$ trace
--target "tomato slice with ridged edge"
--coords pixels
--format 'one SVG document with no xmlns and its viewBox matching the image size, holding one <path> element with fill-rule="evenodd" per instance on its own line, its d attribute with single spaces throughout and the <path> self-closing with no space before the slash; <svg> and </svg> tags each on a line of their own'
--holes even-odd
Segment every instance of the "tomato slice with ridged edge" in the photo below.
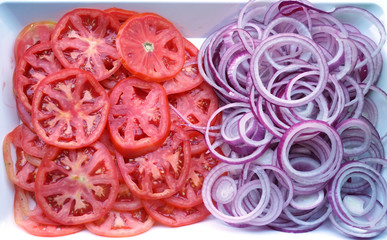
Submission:
<svg viewBox="0 0 387 240">
<path fill-rule="evenodd" d="M 116 36 L 121 25 L 116 18 L 105 12 L 97 9 L 77 8 L 67 13 L 59 20 L 55 29 L 52 34 L 51 42 L 54 53 L 65 68 L 78 68 L 92 73 L 95 78 L 100 81 L 110 76 L 120 68 L 121 64 L 116 48 Z"/>
<path fill-rule="evenodd" d="M 204 179 L 212 168 L 216 166 L 219 162 L 215 156 L 209 152 L 205 152 L 191 157 L 191 162 L 190 171 L 186 182 L 183 186 L 177 193 L 170 197 L 163 200 L 168 204 L 182 208 L 186 208 L 193 207 L 202 203 L 203 202 L 202 195 L 202 187 Z"/>
<path fill-rule="evenodd" d="M 179 227 L 196 223 L 201 221 L 208 217 L 210 214 L 203 203 L 192 207 L 186 208 L 182 208 L 173 206 L 168 204 L 161 199 L 159 200 L 143 200 L 143 205 L 146 210 L 151 217 L 156 221 L 167 226 L 174 227 Z"/>
<path fill-rule="evenodd" d="M 108 126 L 112 140 L 117 150 L 123 155 L 127 157 L 137 157 L 157 149 L 164 141 L 167 137 L 170 127 L 170 121 L 169 108 L 167 98 L 165 91 L 161 85 L 157 83 L 144 81 L 134 77 L 129 77 L 118 83 L 110 92 L 110 102 L 111 108 L 109 114 Z"/>
<path fill-rule="evenodd" d="M 185 39 L 184 38 L 185 58 L 185 63 L 182 69 L 174 78 L 167 80 L 163 83 L 163 87 L 165 88 L 167 95 L 185 92 L 190 90 L 200 85 L 204 80 L 204 79 L 199 72 L 197 64 L 197 58 L 198 50 L 196 46 L 192 44 L 189 40 Z"/>
<path fill-rule="evenodd" d="M 125 182 L 128 186 L 132 193 L 143 199 L 159 199 L 168 197 L 173 195 L 182 187 L 185 182 L 189 172 L 191 158 L 190 147 L 185 131 L 177 126 L 171 126 L 167 139 L 164 142 L 159 148 L 154 151 L 135 158 L 130 158 L 124 157 L 120 154 L 117 154 L 116 159 L 120 171 Z"/>
<path fill-rule="evenodd" d="M 47 155 L 43 159 L 36 176 L 35 191 L 36 200 L 43 211 L 49 218 L 59 223 L 69 225 L 74 225 L 94 221 L 100 218 L 111 210 L 117 196 L 119 184 L 116 165 L 108 149 L 101 142 L 96 142 L 86 147 L 78 149 L 62 149 L 58 153 Z"/>
<path fill-rule="evenodd" d="M 131 73 L 144 80 L 161 82 L 171 78 L 177 75 L 183 67 L 185 54 L 184 47 L 184 39 L 181 34 L 173 24 L 165 18 L 153 13 L 141 13 L 130 18 L 123 24 L 118 33 L 117 38 L 117 49 L 121 59 L 122 63 Z"/>
<path fill-rule="evenodd" d="M 28 112 L 31 112 L 31 106 L 34 93 L 36 87 L 41 80 L 50 75 L 62 69 L 62 66 L 55 56 L 52 50 L 51 43 L 49 42 L 45 42 L 43 43 L 37 44 L 28 49 L 25 53 L 20 59 L 16 67 L 14 75 L 14 84 L 16 95 L 19 100 Z"/>
<path fill-rule="evenodd" d="M 32 124 L 37 135 L 46 143 L 61 148 L 68 148 L 73 149 L 86 146 L 96 141 L 105 129 L 106 124 L 110 107 L 108 95 L 104 89 L 89 72 L 77 69 L 64 69 L 47 77 L 40 82 L 36 88 L 32 104 Z"/>
<path fill-rule="evenodd" d="M 28 199 L 30 198 L 26 195 L 29 193 L 15 186 L 14 207 L 14 215 L 15 223 L 22 228 L 27 232 L 33 235 L 43 237 L 55 237 L 68 235 L 82 231 L 85 227 L 82 225 L 74 225 L 70 226 L 66 225 L 58 224 L 52 221 L 45 216 L 37 204 L 34 209 L 30 209 Z"/>
<path fill-rule="evenodd" d="M 22 29 L 18 35 L 15 41 L 14 48 L 14 53 L 16 62 L 24 55 L 25 51 L 36 44 L 45 42 L 49 42 L 51 38 L 51 34 L 56 27 L 56 23 L 51 21 L 42 21 L 40 22 L 34 22 L 29 24 Z"/>
<path fill-rule="evenodd" d="M 135 236 L 145 232 L 149 230 L 154 224 L 154 220 L 149 216 L 145 210 L 141 207 L 140 209 L 122 212 L 123 211 L 111 211 L 103 217 L 96 221 L 89 223 L 85 224 L 86 228 L 91 232 L 95 234 L 107 237 L 126 237 Z"/>
</svg>

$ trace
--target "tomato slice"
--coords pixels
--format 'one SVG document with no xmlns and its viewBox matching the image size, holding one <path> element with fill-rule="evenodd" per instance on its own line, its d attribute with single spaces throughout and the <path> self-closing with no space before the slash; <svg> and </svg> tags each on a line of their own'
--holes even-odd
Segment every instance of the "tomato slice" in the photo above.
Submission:
<svg viewBox="0 0 387 240">
<path fill-rule="evenodd" d="M 136 157 L 155 150 L 163 143 L 166 138 L 170 128 L 170 121 L 169 108 L 166 94 L 163 88 L 160 84 L 152 82 L 148 82 L 132 77 L 123 80 L 114 87 L 110 94 L 110 99 L 111 107 L 109 115 L 108 125 L 112 140 L 119 152 L 125 156 L 130 157 Z"/>
<path fill-rule="evenodd" d="M 132 193 L 128 187 L 125 182 L 120 182 L 119 187 L 118 194 L 115 202 L 113 206 L 113 210 L 118 211 L 130 211 L 142 208 L 142 204 L 141 199 Z"/>
<path fill-rule="evenodd" d="M 36 86 L 41 80 L 50 75 L 58 71 L 63 68 L 55 56 L 52 50 L 50 42 L 46 42 L 37 44 L 27 50 L 20 60 L 15 70 L 14 83 L 15 88 L 17 97 L 20 101 L 25 107 L 28 112 L 31 112 L 31 108 L 32 101 Z"/>
<path fill-rule="evenodd" d="M 145 80 L 161 82 L 176 76 L 182 68 L 184 64 L 184 39 L 181 34 L 171 22 L 160 16 L 152 13 L 141 13 L 130 18 L 123 24 L 118 33 L 117 38 L 117 49 L 123 65 L 132 73 L 140 78 Z"/>
<path fill-rule="evenodd" d="M 32 130 L 33 129 L 31 117 L 31 112 L 28 110 L 26 108 L 17 97 L 16 100 L 16 104 L 17 112 L 18 116 L 23 123 L 29 128 Z"/>
<path fill-rule="evenodd" d="M 22 131 L 23 125 L 18 125 L 14 130 L 7 134 L 3 141 L 3 157 L 6 170 L 8 178 L 12 183 L 18 186 L 23 189 L 30 191 L 34 191 L 35 179 L 37 171 L 37 166 L 35 166 L 28 161 L 27 160 L 27 154 L 22 148 Z"/>
<path fill-rule="evenodd" d="M 143 205 L 146 210 L 151 217 L 156 221 L 165 225 L 172 227 L 177 227 L 194 224 L 203 220 L 209 216 L 210 214 L 203 203 L 199 204 L 199 205 L 187 208 L 181 208 L 170 205 L 166 203 L 162 200 L 143 200 Z"/>
<path fill-rule="evenodd" d="M 119 154 L 117 154 L 116 160 L 123 178 L 131 191 L 140 198 L 155 199 L 165 198 L 173 195 L 182 187 L 185 182 L 189 172 L 189 168 L 191 159 L 190 146 L 188 141 L 186 141 L 187 137 L 184 130 L 176 126 L 172 126 L 167 138 L 161 147 L 152 152 L 146 154 L 135 158 L 126 158 Z"/>
<path fill-rule="evenodd" d="M 99 82 L 106 90 L 110 90 L 113 89 L 116 84 L 122 80 L 132 75 L 122 66 L 114 73 L 114 74 L 107 78 Z"/>
<path fill-rule="evenodd" d="M 43 214 L 39 209 L 39 205 L 35 205 L 35 208 L 32 210 L 30 209 L 28 199 L 30 199 L 27 192 L 15 186 L 14 207 L 14 215 L 15 223 L 21 227 L 29 233 L 36 236 L 47 237 L 53 237 L 69 235 L 80 231 L 84 229 L 83 225 L 68 226 L 64 225 L 56 224 L 46 217 Z M 40 222 L 35 219 L 37 219 L 43 222 Z M 39 216 L 37 215 L 42 214 Z"/>
<path fill-rule="evenodd" d="M 204 179 L 212 168 L 218 164 L 216 157 L 209 152 L 205 152 L 198 155 L 191 157 L 191 162 L 190 171 L 186 182 L 182 188 L 175 194 L 171 197 L 164 199 L 167 204 L 175 206 L 182 208 L 186 208 L 193 207 L 202 203 L 202 187 Z"/>
<path fill-rule="evenodd" d="M 42 159 L 47 151 L 52 151 L 52 146 L 48 145 L 39 138 L 39 136 L 25 125 L 23 123 L 21 133 L 22 131 L 22 142 L 21 142 L 23 150 L 30 155 L 34 157 Z"/>
<path fill-rule="evenodd" d="M 88 146 L 80 149 L 72 150 L 62 149 L 59 153 L 45 156 L 37 172 L 35 188 L 36 200 L 46 215 L 53 220 L 62 224 L 73 225 L 94 221 L 100 218 L 111 210 L 117 195 L 119 186 L 116 166 L 108 149 L 101 142 L 96 142 Z"/>
<path fill-rule="evenodd" d="M 105 9 L 104 11 L 112 15 L 122 24 L 128 19 L 133 16 L 139 13 L 137 13 L 137 12 L 124 9 L 120 8 L 113 7 L 111 8 Z"/>
<path fill-rule="evenodd" d="M 36 88 L 33 100 L 32 123 L 35 131 L 40 138 L 48 144 L 63 148 L 67 148 L 72 149 L 86 146 L 96 141 L 100 136 L 105 128 L 110 107 L 109 99 L 107 94 L 103 88 L 90 73 L 77 69 L 65 69 L 49 76 L 40 82 Z"/>
<path fill-rule="evenodd" d="M 56 27 L 52 34 L 51 41 L 54 53 L 65 68 L 79 68 L 83 70 L 91 72 L 98 81 L 102 80 L 110 76 L 119 69 L 121 63 L 116 48 L 116 36 L 121 25 L 116 18 L 101 10 L 93 9 L 78 8 L 65 14 L 58 22 Z"/>
<path fill-rule="evenodd" d="M 204 80 L 204 79 L 199 72 L 197 64 L 197 58 L 198 50 L 195 45 L 194 45 L 188 40 L 184 38 L 185 58 L 185 62 L 184 66 L 180 72 L 173 78 L 168 80 L 163 83 L 163 87 L 165 88 L 167 95 L 173 94 L 180 93 L 190 90 L 200 85 Z"/>
<path fill-rule="evenodd" d="M 193 155 L 199 154 L 207 150 L 207 146 L 205 142 L 203 134 L 188 126 L 186 121 L 198 127 L 206 127 L 207 123 L 211 116 L 217 109 L 219 105 L 219 102 L 217 97 L 211 86 L 205 82 L 204 82 L 197 87 L 189 91 L 183 93 L 170 95 L 168 97 L 169 102 L 185 119 L 185 121 L 180 118 L 173 109 L 171 112 L 171 121 L 184 127 L 184 129 L 188 132 L 191 145 L 191 151 Z M 220 119 L 220 116 L 213 121 L 211 125 L 217 124 Z"/>
<path fill-rule="evenodd" d="M 15 41 L 14 49 L 14 53 L 16 62 L 24 55 L 25 51 L 36 44 L 46 42 L 50 42 L 51 34 L 56 26 L 56 22 L 46 21 L 41 22 L 34 22 L 25 26 L 23 30 L 19 33 Z"/>
<path fill-rule="evenodd" d="M 103 217 L 95 222 L 89 223 L 85 225 L 88 230 L 93 233 L 99 235 L 109 237 L 128 237 L 138 235 L 147 231 L 154 225 L 154 221 L 147 213 L 143 208 L 139 209 L 125 212 L 115 211 L 111 211 Z"/>
</svg>

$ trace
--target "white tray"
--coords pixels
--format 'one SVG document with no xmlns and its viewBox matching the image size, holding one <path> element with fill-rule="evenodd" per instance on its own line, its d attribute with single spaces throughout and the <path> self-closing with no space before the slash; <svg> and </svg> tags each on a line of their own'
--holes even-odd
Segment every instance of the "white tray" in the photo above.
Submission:
<svg viewBox="0 0 387 240">
<path fill-rule="evenodd" d="M 140 1 L 85 1 L 67 0 L 59 2 L 51 1 L 0 1 L 0 125 L 0 143 L 6 134 L 19 124 L 12 88 L 12 76 L 15 63 L 13 56 L 13 43 L 20 30 L 30 22 L 51 20 L 56 21 L 66 12 L 77 7 L 85 7 L 105 9 L 111 7 L 117 7 L 140 12 L 150 11 L 158 13 L 173 22 L 177 26 L 184 36 L 189 38 L 199 47 L 205 37 L 210 33 L 235 17 L 240 8 L 246 1 L 240 0 L 226 1 L 214 0 L 184 1 L 186 0 L 176 1 L 171 0 L 155 1 L 144 0 Z M 194 225 L 177 228 L 170 228 L 157 224 L 147 232 L 132 238 L 136 239 L 262 239 L 295 239 L 299 240 L 306 239 L 310 240 L 329 239 L 342 239 L 346 237 L 335 229 L 329 222 L 325 224 L 316 230 L 308 233 L 298 234 L 291 234 L 279 232 L 266 228 L 254 229 L 240 229 L 231 227 L 210 216 L 204 221 Z M 42 239 L 29 234 L 15 224 L 13 218 L 13 186 L 7 178 L 4 166 L 1 160 L 0 165 L 0 239 Z M 385 12 L 387 8 L 387 0 L 373 0 L 369 1 L 361 0 L 342 0 L 338 3 L 321 0 L 313 1 L 317 6 L 327 10 L 339 5 L 350 5 L 362 7 L 370 11 L 380 18 L 383 23 L 387 23 Z M 379 84 L 382 89 L 387 90 L 387 45 L 383 48 L 384 68 Z M 107 239 L 91 234 L 86 230 L 79 233 L 59 238 L 62 239 Z M 384 134 L 387 128 L 385 116 L 381 116 L 377 128 Z M 361 30 L 374 34 L 374 30 L 368 30 L 367 23 L 358 22 Z M 387 113 L 387 103 L 380 104 L 382 113 Z M 387 239 L 387 231 L 376 239 Z M 357 16 L 353 16 L 355 21 Z"/>
</svg>

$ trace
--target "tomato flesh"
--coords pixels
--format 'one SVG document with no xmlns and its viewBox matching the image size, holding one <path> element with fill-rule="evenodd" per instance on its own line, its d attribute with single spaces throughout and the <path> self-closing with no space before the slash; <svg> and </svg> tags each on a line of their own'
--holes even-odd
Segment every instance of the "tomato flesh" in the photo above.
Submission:
<svg viewBox="0 0 387 240">
<path fill-rule="evenodd" d="M 161 16 L 151 13 L 142 13 L 129 18 L 122 26 L 117 36 L 117 49 L 123 64 L 128 71 L 140 78 L 144 80 L 161 82 L 176 76 L 182 68 L 184 64 L 184 40 L 180 33 L 173 24 Z"/>
</svg>

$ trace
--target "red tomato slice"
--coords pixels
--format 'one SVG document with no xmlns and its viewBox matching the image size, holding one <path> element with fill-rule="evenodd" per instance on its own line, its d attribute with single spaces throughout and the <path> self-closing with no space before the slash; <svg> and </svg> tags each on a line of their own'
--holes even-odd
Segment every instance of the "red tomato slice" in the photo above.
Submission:
<svg viewBox="0 0 387 240">
<path fill-rule="evenodd" d="M 54 53 L 65 68 L 79 68 L 83 70 L 91 72 L 98 81 L 102 80 L 110 76 L 119 69 L 121 63 L 116 48 L 116 36 L 121 24 L 111 15 L 101 10 L 79 8 L 65 14 L 58 22 L 56 27 L 52 34 L 51 41 Z"/>
<path fill-rule="evenodd" d="M 164 199 L 167 204 L 175 206 L 182 208 L 186 208 L 193 207 L 202 203 L 202 187 L 204 179 L 212 168 L 218 164 L 218 160 L 210 152 L 206 152 L 199 155 L 191 157 L 191 163 L 190 172 L 187 178 L 188 179 L 183 187 L 176 194 L 171 197 Z"/>
<path fill-rule="evenodd" d="M 138 235 L 147 231 L 154 225 L 154 221 L 147 213 L 143 208 L 139 209 L 126 212 L 111 211 L 103 217 L 95 222 L 89 223 L 85 225 L 88 230 L 93 233 L 99 235 L 107 237 L 128 237 Z"/>
<path fill-rule="evenodd" d="M 30 155 L 34 157 L 42 159 L 47 151 L 52 151 L 52 146 L 47 145 L 47 144 L 40 139 L 39 136 L 23 124 L 22 127 L 22 142 L 21 142 L 23 150 Z"/>
<path fill-rule="evenodd" d="M 197 59 L 198 49 L 191 42 L 184 38 L 185 56 L 185 62 L 184 66 L 180 72 L 173 78 L 168 80 L 163 83 L 163 87 L 165 88 L 167 95 L 173 94 L 180 93 L 190 90 L 200 85 L 204 80 L 204 79 L 199 72 L 197 64 Z"/>
<path fill-rule="evenodd" d="M 72 149 L 86 146 L 96 141 L 105 129 L 110 106 L 108 96 L 103 88 L 90 73 L 77 69 L 65 69 L 49 76 L 40 82 L 36 88 L 33 100 L 32 123 L 35 131 L 42 140 L 48 144 L 63 148 L 67 148 Z"/>
<path fill-rule="evenodd" d="M 22 148 L 22 131 L 23 125 L 19 125 L 11 132 L 7 134 L 3 141 L 3 157 L 6 170 L 8 178 L 11 182 L 20 187 L 29 191 L 33 191 L 34 190 L 37 167 L 28 162 L 26 156 L 29 155 L 25 153 Z"/>
<path fill-rule="evenodd" d="M 62 224 L 71 225 L 81 224 L 99 219 L 110 211 L 117 196 L 119 183 L 118 182 L 116 166 L 107 148 L 101 142 L 96 142 L 88 146 L 80 149 L 72 150 L 62 149 L 59 153 L 45 156 L 37 172 L 35 188 L 36 200 L 39 205 L 47 216 L 51 219 Z"/>
<path fill-rule="evenodd" d="M 17 66 L 15 70 L 14 83 L 16 93 L 17 97 L 24 106 L 28 112 L 31 112 L 31 107 L 32 101 L 36 86 L 41 80 L 50 75 L 58 71 L 63 68 L 55 56 L 51 48 L 51 42 L 45 42 L 43 43 L 37 44 L 27 50 L 26 52 L 19 61 Z"/>
<path fill-rule="evenodd" d="M 171 22 L 160 16 L 152 13 L 142 13 L 129 18 L 122 26 L 119 31 L 117 37 L 117 49 L 123 65 L 133 74 L 144 80 L 161 82 L 176 76 L 182 68 L 184 64 L 184 39 L 181 34 Z"/>
<path fill-rule="evenodd" d="M 114 73 L 114 74 L 107 78 L 99 82 L 106 90 L 111 90 L 116 84 L 122 80 L 132 75 L 122 66 Z"/>
<path fill-rule="evenodd" d="M 24 55 L 25 51 L 36 44 L 50 41 L 51 35 L 56 25 L 56 22 L 45 21 L 40 22 L 34 22 L 26 26 L 18 35 L 15 42 L 14 49 L 14 53 L 16 62 Z"/>
<path fill-rule="evenodd" d="M 190 127 L 186 126 L 187 122 L 186 121 L 198 127 L 206 127 L 208 121 L 211 116 L 217 109 L 219 105 L 219 102 L 217 97 L 211 86 L 204 82 L 197 87 L 189 91 L 183 93 L 171 95 L 168 96 L 169 103 L 185 118 L 185 122 L 171 109 L 171 121 L 184 127 L 184 129 L 188 132 L 191 145 L 191 151 L 193 155 L 199 154 L 207 150 L 207 146 L 205 142 L 203 134 L 197 131 Z M 211 125 L 215 125 L 221 118 L 216 118 Z"/>
<path fill-rule="evenodd" d="M 124 9 L 113 7 L 114 8 L 105 9 L 104 11 L 112 15 L 122 24 L 128 19 L 133 16 L 139 13 L 137 13 L 137 12 Z"/>
<path fill-rule="evenodd" d="M 112 140 L 119 152 L 125 156 L 130 157 L 136 157 L 155 150 L 163 143 L 166 138 L 170 128 L 170 121 L 169 108 L 166 94 L 162 86 L 157 83 L 145 81 L 132 77 L 123 80 L 114 87 L 111 92 L 110 97 L 111 108 L 109 114 L 108 125 Z"/>
<path fill-rule="evenodd" d="M 121 174 L 132 193 L 142 198 L 151 199 L 156 199 L 165 198 L 173 195 L 182 187 L 185 182 L 189 172 L 190 161 L 191 157 L 189 142 L 185 141 L 186 138 L 185 131 L 178 127 L 172 126 L 167 138 L 161 147 L 152 152 L 136 158 L 126 158 L 119 154 L 117 154 L 116 160 L 118 164 Z"/>
<path fill-rule="evenodd" d="M 16 100 L 16 104 L 18 116 L 23 123 L 29 128 L 32 130 L 33 129 L 31 117 L 31 112 L 26 109 L 26 108 L 17 97 Z"/>
<path fill-rule="evenodd" d="M 208 211 L 203 203 L 193 207 L 187 208 L 181 208 L 169 205 L 162 200 L 143 200 L 143 205 L 146 210 L 151 217 L 156 221 L 165 225 L 172 227 L 177 227 L 194 224 L 203 220 L 210 215 L 209 211 Z"/>
<path fill-rule="evenodd" d="M 53 237 L 69 235 L 80 231 L 84 229 L 84 225 L 67 226 L 54 223 L 43 215 L 37 217 L 39 206 L 36 206 L 32 211 L 29 206 L 27 193 L 23 190 L 15 186 L 14 209 L 14 215 L 15 223 L 21 227 L 26 231 L 31 234 L 36 236 L 47 237 Z M 35 218 L 39 218 L 38 219 L 49 223 L 42 223 L 35 220 Z"/>
<path fill-rule="evenodd" d="M 118 211 L 130 211 L 142 208 L 142 204 L 140 198 L 139 198 L 132 193 L 128 187 L 125 182 L 120 182 L 119 187 L 118 194 L 115 202 L 113 206 L 113 210 Z"/>
</svg>

